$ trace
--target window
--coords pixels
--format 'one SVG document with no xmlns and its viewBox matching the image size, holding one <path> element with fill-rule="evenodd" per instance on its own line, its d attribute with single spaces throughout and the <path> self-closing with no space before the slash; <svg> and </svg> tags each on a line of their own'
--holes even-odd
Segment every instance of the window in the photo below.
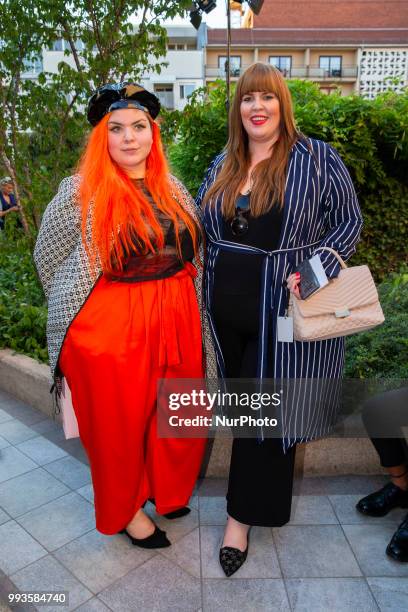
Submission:
<svg viewBox="0 0 408 612">
<path fill-rule="evenodd" d="M 320 91 L 325 94 L 327 95 L 331 95 L 331 94 L 336 92 L 339 91 L 338 87 L 336 86 L 329 86 L 331 85 L 327 86 L 320 87 Z"/>
<path fill-rule="evenodd" d="M 71 52 L 71 48 L 70 44 L 67 40 L 61 39 L 56 39 L 52 44 L 50 50 L 55 51 L 67 51 Z M 84 50 L 84 44 L 82 40 L 78 39 L 77 38 L 74 42 L 77 51 L 79 51 L 79 52 Z"/>
<path fill-rule="evenodd" d="M 40 58 L 25 58 L 23 61 L 25 75 L 37 75 L 43 71 L 43 66 L 42 59 Z"/>
<path fill-rule="evenodd" d="M 320 68 L 324 69 L 324 77 L 341 77 L 342 57 L 340 56 L 320 56 L 319 63 Z"/>
<path fill-rule="evenodd" d="M 189 97 L 193 92 L 195 89 L 195 85 L 193 84 L 181 84 L 180 87 L 180 97 L 181 99 L 185 99 Z"/>
<path fill-rule="evenodd" d="M 58 39 L 53 42 L 52 49 L 54 51 L 62 51 L 64 50 L 63 45 L 63 41 L 62 39 Z"/>
<path fill-rule="evenodd" d="M 241 56 L 230 56 L 230 76 L 239 76 L 241 67 Z M 221 70 L 222 74 L 225 75 L 225 65 L 227 60 L 227 56 L 218 56 L 218 65 Z"/>
<path fill-rule="evenodd" d="M 172 92 L 173 90 L 173 85 L 171 84 L 156 84 L 158 85 L 154 85 L 154 91 L 157 92 Z"/>
<path fill-rule="evenodd" d="M 291 70 L 292 64 L 292 56 L 269 56 L 269 63 L 278 68 L 282 73 L 286 77 L 290 77 Z"/>
<path fill-rule="evenodd" d="M 168 50 L 174 50 L 176 49 L 176 45 L 174 44 L 168 44 Z"/>
<path fill-rule="evenodd" d="M 154 84 L 154 93 L 159 99 L 162 106 L 169 109 L 174 109 L 173 84 Z"/>
</svg>

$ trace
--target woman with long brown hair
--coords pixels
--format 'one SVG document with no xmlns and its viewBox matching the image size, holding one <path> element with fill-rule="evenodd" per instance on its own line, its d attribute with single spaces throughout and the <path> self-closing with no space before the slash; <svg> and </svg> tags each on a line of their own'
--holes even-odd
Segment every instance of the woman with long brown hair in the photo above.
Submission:
<svg viewBox="0 0 408 612">
<path fill-rule="evenodd" d="M 338 379 L 342 373 L 344 357 L 344 338 L 313 342 L 296 342 L 291 337 L 286 314 L 288 289 L 299 299 L 299 274 L 293 271 L 299 263 L 315 254 L 324 246 L 334 248 L 345 260 L 351 256 L 359 239 L 362 222 L 355 191 L 348 172 L 335 149 L 324 142 L 303 136 L 296 128 L 290 93 L 280 70 L 268 64 L 255 63 L 245 71 L 238 81 L 230 113 L 228 141 L 224 151 L 212 162 L 197 197 L 197 205 L 203 209 L 203 220 L 208 242 L 205 297 L 220 375 L 227 378 L 287 379 Z M 285 524 L 290 517 L 296 443 L 316 438 L 325 430 L 326 408 L 322 405 L 285 404 L 282 400 L 278 413 L 281 437 L 267 437 L 263 428 L 255 429 L 252 437 L 235 437 L 233 443 L 227 497 L 228 519 L 219 561 L 228 577 L 245 562 L 248 549 L 248 530 L 251 525 L 278 527 Z M 326 276 L 330 279 L 338 275 L 340 265 L 329 251 L 320 251 L 320 257 Z"/>
<path fill-rule="evenodd" d="M 148 498 L 154 501 L 158 513 L 172 519 L 189 513 L 187 504 L 197 479 L 206 440 L 159 438 L 157 432 L 157 380 L 168 378 L 202 378 L 204 365 L 200 314 L 193 279 L 200 285 L 200 270 L 195 268 L 201 230 L 191 198 L 182 185 L 169 174 L 161 143 L 159 127 L 154 121 L 161 107 L 156 97 L 134 82 L 100 87 L 89 100 L 88 119 L 93 128 L 75 176 L 64 179 L 57 194 L 45 211 L 35 250 L 35 260 L 49 305 L 47 333 L 51 369 L 58 387 L 65 376 L 70 388 L 81 439 L 89 458 L 95 497 L 96 528 L 104 534 L 126 533 L 134 544 L 148 549 L 171 545 L 166 536 L 142 510 Z"/>
</svg>

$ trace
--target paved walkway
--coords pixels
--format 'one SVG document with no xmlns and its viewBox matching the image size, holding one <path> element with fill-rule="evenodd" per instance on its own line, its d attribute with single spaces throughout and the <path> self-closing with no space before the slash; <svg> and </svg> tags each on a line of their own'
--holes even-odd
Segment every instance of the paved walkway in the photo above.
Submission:
<svg viewBox="0 0 408 612">
<path fill-rule="evenodd" d="M 287 526 L 278 529 L 254 528 L 251 533 L 250 554 L 246 563 L 233 578 L 226 579 L 219 566 L 217 557 L 225 519 L 225 480 L 207 479 L 200 482 L 191 503 L 192 513 L 173 522 L 156 516 L 150 506 L 151 515 L 167 532 L 173 546 L 161 552 L 138 550 L 123 536 L 105 537 L 95 530 L 89 469 L 79 440 L 65 440 L 60 426 L 40 413 L 0 391 L 0 598 L 6 603 L 8 593 L 22 591 L 69 591 L 69 607 L 45 606 L 39 610 L 75 610 L 86 612 L 118 611 L 169 612 L 256 611 L 355 612 L 408 610 L 408 564 L 400 564 L 387 558 L 383 551 L 404 513 L 396 509 L 383 519 L 371 519 L 360 516 L 354 509 L 356 500 L 385 482 L 383 477 L 365 477 L 307 478 L 296 481 L 292 520 Z M 34 610 L 33 606 L 25 605 L 15 609 Z"/>
</svg>

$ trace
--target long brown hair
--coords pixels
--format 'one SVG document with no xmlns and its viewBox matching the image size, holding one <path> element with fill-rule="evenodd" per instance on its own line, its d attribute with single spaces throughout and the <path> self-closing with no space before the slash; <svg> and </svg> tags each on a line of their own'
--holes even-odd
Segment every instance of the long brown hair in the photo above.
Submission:
<svg viewBox="0 0 408 612">
<path fill-rule="evenodd" d="M 140 244 L 144 245 L 144 252 L 153 252 L 164 247 L 164 238 L 163 231 L 148 200 L 142 190 L 136 188 L 129 177 L 111 158 L 108 149 L 108 131 L 107 124 L 111 113 L 108 113 L 91 132 L 88 143 L 78 166 L 78 172 L 81 176 L 80 197 L 82 220 L 82 236 L 92 263 L 96 263 L 97 254 L 104 272 L 122 266 L 123 258 L 129 255 L 132 250 L 140 251 Z M 174 223 L 177 250 L 181 256 L 179 229 L 185 226 L 191 235 L 196 251 L 197 239 L 197 230 L 194 222 L 179 203 L 184 198 L 175 184 L 170 185 L 169 171 L 163 149 L 158 125 L 148 116 L 153 136 L 152 146 L 146 162 L 145 184 L 159 210 L 163 211 Z M 91 239 L 88 234 L 89 210 L 92 206 Z M 176 194 L 177 200 L 172 196 L 172 192 Z"/>
<path fill-rule="evenodd" d="M 258 163 L 252 171 L 253 184 L 250 201 L 251 214 L 256 217 L 266 212 L 275 204 L 283 208 L 287 168 L 291 148 L 302 135 L 296 128 L 290 91 L 280 71 L 275 67 L 269 64 L 258 62 L 251 65 L 238 80 L 229 116 L 229 137 L 225 148 L 226 156 L 216 179 L 205 195 L 204 205 L 210 201 L 216 202 L 216 197 L 223 192 L 222 211 L 225 217 L 230 218 L 234 216 L 236 199 L 241 188 L 247 177 L 250 160 L 247 134 L 242 124 L 240 107 L 243 96 L 251 92 L 271 92 L 276 95 L 280 106 L 280 132 L 270 157 Z"/>
</svg>

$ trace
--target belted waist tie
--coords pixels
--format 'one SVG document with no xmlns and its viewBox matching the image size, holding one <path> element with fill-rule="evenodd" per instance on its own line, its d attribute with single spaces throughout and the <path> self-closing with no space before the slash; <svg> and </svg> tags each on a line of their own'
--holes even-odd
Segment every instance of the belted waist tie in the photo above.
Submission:
<svg viewBox="0 0 408 612">
<path fill-rule="evenodd" d="M 272 281 L 274 273 L 275 261 L 275 257 L 282 254 L 306 249 L 317 245 L 322 241 L 319 241 L 298 247 L 268 251 L 255 247 L 222 240 L 215 241 L 210 239 L 211 245 L 219 249 L 242 254 L 255 255 L 263 255 L 263 261 L 261 275 L 261 291 L 259 321 L 259 336 L 257 373 L 257 377 L 262 379 L 266 376 L 267 370 L 267 344 L 269 329 L 269 312 L 273 309 L 272 286 Z"/>
<path fill-rule="evenodd" d="M 270 311 L 273 310 L 273 299 L 272 282 L 274 274 L 275 262 L 275 257 L 282 254 L 306 249 L 318 245 L 322 241 L 318 241 L 298 247 L 268 251 L 255 247 L 222 240 L 212 240 L 210 237 L 209 241 L 212 246 L 221 250 L 251 255 L 263 255 L 263 260 L 261 278 L 261 291 L 260 300 L 259 323 L 258 355 L 257 366 L 257 377 L 260 381 L 260 388 L 262 385 L 262 381 L 267 375 L 268 358 L 267 351 L 268 344 L 269 322 Z M 265 439 L 261 427 L 261 440 Z"/>
</svg>

